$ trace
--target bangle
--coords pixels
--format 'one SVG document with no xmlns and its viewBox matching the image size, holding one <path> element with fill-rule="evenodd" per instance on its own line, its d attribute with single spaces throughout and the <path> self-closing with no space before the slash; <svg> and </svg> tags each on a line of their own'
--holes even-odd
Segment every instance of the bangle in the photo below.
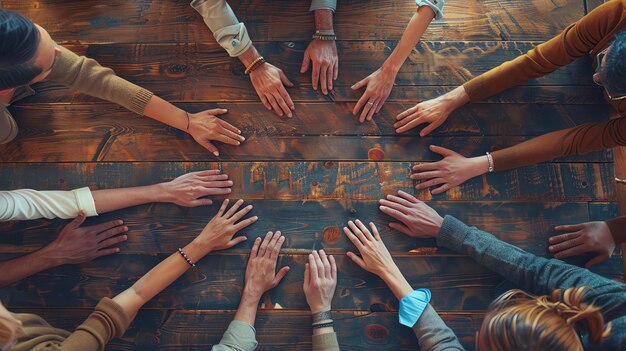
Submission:
<svg viewBox="0 0 626 351">
<path fill-rule="evenodd" d="M 324 328 L 331 327 L 335 326 L 334 325 L 333 321 L 325 323 L 317 324 L 312 325 L 312 329 L 319 329 Z"/>
<path fill-rule="evenodd" d="M 321 322 L 328 320 L 332 320 L 332 318 L 331 311 L 325 311 L 317 313 L 316 313 L 312 315 L 312 322 L 313 324 Z"/>
<path fill-rule="evenodd" d="M 323 34 L 316 32 L 312 37 L 312 39 L 316 39 L 324 41 L 333 41 L 337 40 L 337 36 L 333 33 L 334 34 Z"/>
<path fill-rule="evenodd" d="M 261 56 L 260 56 L 257 58 L 248 65 L 245 70 L 244 73 L 247 75 L 253 71 L 261 65 L 261 64 L 266 62 L 264 58 Z"/>
<path fill-rule="evenodd" d="M 321 35 L 334 36 L 336 35 L 334 31 L 334 30 L 330 29 L 332 30 L 316 30 L 315 34 L 317 35 Z"/>
<path fill-rule="evenodd" d="M 488 152 L 486 152 L 486 154 L 488 162 L 488 172 L 493 172 L 494 170 L 494 163 L 492 155 Z"/>
<path fill-rule="evenodd" d="M 188 112 L 186 111 L 185 111 L 187 119 L 187 126 L 186 131 L 189 131 L 190 123 L 190 117 Z"/>
<path fill-rule="evenodd" d="M 190 258 L 183 252 L 182 248 L 178 248 L 178 251 L 180 254 L 186 261 L 191 267 L 195 267 L 196 266 Z"/>
</svg>

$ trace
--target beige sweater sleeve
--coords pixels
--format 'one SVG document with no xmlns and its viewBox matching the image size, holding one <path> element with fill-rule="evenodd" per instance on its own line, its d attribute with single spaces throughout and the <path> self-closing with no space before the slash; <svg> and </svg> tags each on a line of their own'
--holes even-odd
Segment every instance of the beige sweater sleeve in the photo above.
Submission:
<svg viewBox="0 0 626 351">
<path fill-rule="evenodd" d="M 92 96 L 116 103 L 138 114 L 143 115 L 146 106 L 154 94 L 147 90 L 123 79 L 116 75 L 112 69 L 103 67 L 95 60 L 82 56 L 77 55 L 68 49 L 61 47 L 62 53 L 56 60 L 48 79 L 62 84 L 86 94 Z"/>
<path fill-rule="evenodd" d="M 62 342 L 48 342 L 35 346 L 31 351 L 103 351 L 106 345 L 111 339 L 122 336 L 130 324 L 130 318 L 118 304 L 109 298 L 103 298 L 95 308 L 94 312 L 88 317 L 86 321 L 82 324 Z"/>
<path fill-rule="evenodd" d="M 94 216 L 98 215 L 95 205 L 95 201 L 89 188 L 86 187 L 69 191 L 38 191 L 30 189 L 25 189 L 10 191 L 0 191 L 0 221 L 19 220 L 26 220 L 42 218 L 52 219 L 53 218 L 60 218 L 67 219 L 76 217 L 79 211 L 84 211 L 87 216 Z"/>
<path fill-rule="evenodd" d="M 317 335 L 313 335 L 312 340 L 312 346 L 313 351 L 339 351 L 340 349 L 338 343 L 337 336 L 335 332 L 329 333 Z"/>
</svg>

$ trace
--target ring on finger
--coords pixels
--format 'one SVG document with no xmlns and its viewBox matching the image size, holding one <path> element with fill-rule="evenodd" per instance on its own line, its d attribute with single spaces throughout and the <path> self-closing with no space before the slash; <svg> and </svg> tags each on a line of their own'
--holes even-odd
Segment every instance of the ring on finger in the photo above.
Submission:
<svg viewBox="0 0 626 351">
<path fill-rule="evenodd" d="M 374 103 L 370 101 L 368 101 L 367 104 L 372 105 L 374 105 Z"/>
</svg>

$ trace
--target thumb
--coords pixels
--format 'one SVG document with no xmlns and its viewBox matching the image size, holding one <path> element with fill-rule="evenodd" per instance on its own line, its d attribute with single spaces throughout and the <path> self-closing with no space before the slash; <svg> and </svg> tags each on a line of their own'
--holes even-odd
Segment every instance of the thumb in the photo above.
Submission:
<svg viewBox="0 0 626 351">
<path fill-rule="evenodd" d="M 306 51 L 305 50 L 303 61 L 301 66 L 300 73 L 304 73 L 305 72 L 309 69 L 310 65 L 310 57 L 308 47 Z"/>
<path fill-rule="evenodd" d="M 247 237 L 243 236 L 239 236 L 230 240 L 227 245 L 227 248 L 230 248 L 234 246 L 247 240 Z"/>
<path fill-rule="evenodd" d="M 81 210 L 78 214 L 77 217 L 72 220 L 68 225 L 69 228 L 75 229 L 79 228 L 84 222 L 86 218 L 85 212 Z"/>
<path fill-rule="evenodd" d="M 450 156 L 456 155 L 457 153 L 453 151 L 439 146 L 434 145 L 430 145 L 430 150 L 441 155 L 445 157 Z"/>
<path fill-rule="evenodd" d="M 215 116 L 222 115 L 228 112 L 228 110 L 226 109 L 216 108 L 218 109 L 212 109 L 205 112 L 209 112 L 208 113 Z"/>
<path fill-rule="evenodd" d="M 608 259 L 609 257 L 605 254 L 602 254 L 598 255 L 586 263 L 584 267 L 589 268 L 602 262 Z"/>
<path fill-rule="evenodd" d="M 363 269 L 367 270 L 366 267 L 365 263 L 362 258 L 358 257 L 358 256 L 351 252 L 347 252 L 347 256 L 354 262 Z"/>
<path fill-rule="evenodd" d="M 368 79 L 368 77 L 367 77 L 362 80 L 358 82 L 351 87 L 352 90 L 357 90 L 367 85 Z"/>
<path fill-rule="evenodd" d="M 219 156 L 219 152 L 218 149 L 210 142 L 208 141 L 202 144 L 201 145 L 206 148 L 206 149 L 212 153 L 217 157 Z"/>
<path fill-rule="evenodd" d="M 294 85 L 287 77 L 282 70 L 278 72 L 280 73 L 279 74 L 280 78 L 284 85 L 288 86 L 289 87 L 293 87 Z"/>
<path fill-rule="evenodd" d="M 290 269 L 289 265 L 285 267 L 281 268 L 277 274 L 276 275 L 272 282 L 272 286 L 275 287 L 276 287 L 285 276 Z"/>
</svg>

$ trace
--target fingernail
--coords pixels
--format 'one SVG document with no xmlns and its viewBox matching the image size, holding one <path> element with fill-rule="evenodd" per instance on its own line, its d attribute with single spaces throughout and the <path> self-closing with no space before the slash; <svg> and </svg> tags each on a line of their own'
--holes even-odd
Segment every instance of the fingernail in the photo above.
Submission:
<svg viewBox="0 0 626 351">
<path fill-rule="evenodd" d="M 552 246 L 550 246 L 549 249 L 551 251 L 553 251 L 554 247 Z"/>
<path fill-rule="evenodd" d="M 242 141 L 245 141 L 246 139 L 246 138 L 242 136 Z"/>
<path fill-rule="evenodd" d="M 258 220 L 258 216 L 254 216 L 253 218 L 254 220 Z"/>
<path fill-rule="evenodd" d="M 241 133 L 241 130 L 238 130 L 238 133 Z"/>
<path fill-rule="evenodd" d="M 219 156 L 219 152 L 216 151 L 212 153 L 216 156 Z"/>
<path fill-rule="evenodd" d="M 230 193 L 232 192 L 232 189 L 227 189 L 227 192 Z M 232 184 L 231 183 L 231 185 L 232 185 Z"/>
<path fill-rule="evenodd" d="M 119 247 L 118 249 L 117 247 L 115 250 L 116 253 L 120 251 Z"/>
<path fill-rule="evenodd" d="M 129 230 L 128 227 L 125 226 L 123 229 L 123 231 L 128 231 Z"/>
<path fill-rule="evenodd" d="M 241 144 L 238 140 L 237 143 L 238 146 Z"/>
<path fill-rule="evenodd" d="M 124 235 L 123 238 L 123 240 L 127 240 L 128 238 L 128 236 Z"/>
<path fill-rule="evenodd" d="M 288 266 L 285 267 L 287 271 L 290 271 L 290 267 Z"/>
</svg>

